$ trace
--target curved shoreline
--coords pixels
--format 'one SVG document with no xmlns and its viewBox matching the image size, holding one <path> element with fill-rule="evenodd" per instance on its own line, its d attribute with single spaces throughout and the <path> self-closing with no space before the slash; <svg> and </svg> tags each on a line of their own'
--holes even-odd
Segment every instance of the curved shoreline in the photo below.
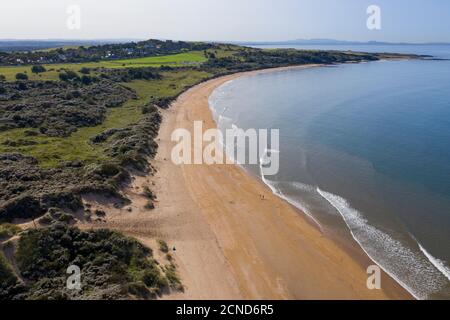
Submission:
<svg viewBox="0 0 450 320">
<path fill-rule="evenodd" d="M 351 241 L 335 235 L 332 230 L 325 231 L 319 221 L 312 215 L 306 212 L 300 207 L 289 199 L 276 191 L 270 184 L 265 181 L 264 176 L 257 175 L 247 171 L 244 167 L 239 165 L 240 168 L 271 190 L 273 194 L 289 204 L 302 215 L 305 219 L 322 232 L 326 232 L 326 236 L 332 240 L 345 251 L 349 253 L 351 257 L 357 260 L 361 265 L 363 267 L 371 265 L 379 265 L 381 271 L 388 280 L 388 281 L 393 283 L 394 290 L 397 290 L 399 286 L 402 290 L 406 291 L 408 296 L 413 299 L 419 299 L 411 288 L 400 280 L 393 274 L 388 271 L 385 267 L 377 262 L 366 250 L 355 236 L 351 233 Z M 284 68 L 266 69 L 259 71 L 241 73 L 239 77 L 251 76 L 255 74 L 283 71 L 288 69 L 318 67 L 323 67 L 326 65 L 310 65 L 306 66 L 290 67 Z M 214 114 L 213 108 L 211 106 L 211 101 L 209 101 L 210 105 L 210 111 Z M 216 89 L 228 82 L 227 80 L 226 82 L 216 88 Z"/>
<path fill-rule="evenodd" d="M 367 275 L 360 261 L 346 252 L 326 237 L 291 205 L 267 190 L 267 186 L 247 173 L 240 167 L 233 165 L 181 165 L 185 184 L 193 200 L 199 205 L 219 244 L 230 269 L 244 298 L 286 298 L 301 299 L 306 298 L 343 299 L 384 299 L 397 298 L 404 299 L 412 297 L 404 289 L 388 276 L 384 274 L 385 291 L 371 291 L 366 288 Z M 218 78 L 199 85 L 184 93 L 172 107 L 177 116 L 176 126 L 171 129 L 182 128 L 193 130 L 193 121 L 198 120 L 203 121 L 205 130 L 216 127 L 209 104 L 209 97 L 214 90 L 226 82 L 244 76 L 293 69 L 301 69 L 318 65 L 303 66 L 271 69 L 241 73 Z M 251 245 L 254 257 L 246 262 L 242 251 L 246 249 L 233 246 L 234 241 L 242 241 Z M 248 282 L 256 282 L 244 269 L 246 263 L 250 266 L 254 263 L 254 269 L 261 273 L 262 284 Z M 246 216 L 233 213 L 240 195 L 244 191 L 251 193 L 250 198 L 246 196 L 242 201 Z M 265 230 L 252 231 L 258 223 L 265 226 Z M 311 247 L 306 250 L 316 250 L 316 252 L 299 252 L 301 247 Z M 262 210 L 265 218 L 255 217 L 255 213 Z M 261 203 L 258 194 L 265 194 L 266 200 Z M 227 201 L 220 199 L 210 200 L 217 196 L 232 199 Z M 288 265 L 288 261 L 298 260 L 298 264 Z M 235 180 L 239 181 L 240 190 L 236 190 Z M 301 289 L 307 282 L 307 287 L 316 287 L 307 290 Z M 301 275 L 293 269 L 304 269 Z M 305 277 L 304 273 L 311 273 L 315 276 Z M 210 191 L 220 185 L 218 192 Z M 348 269 L 338 271 L 334 269 L 338 264 L 340 269 Z M 240 229 L 244 229 L 245 236 L 239 233 Z M 330 262 L 328 266 L 322 263 L 326 260 Z M 261 245 L 258 241 L 263 241 L 267 245 Z M 273 238 L 269 244 L 267 238 Z M 260 263 L 255 263 L 255 256 Z M 223 212 L 220 216 L 216 211 Z M 237 219 L 231 224 L 231 219 Z M 284 225 L 278 221 L 283 220 Z M 273 256 L 269 257 L 268 252 Z"/>
<path fill-rule="evenodd" d="M 239 73 L 209 80 L 186 91 L 166 110 L 162 110 L 163 119 L 157 140 L 159 146 L 157 155 L 151 163 L 158 170 L 154 176 L 134 176 L 132 185 L 124 191 L 131 202 L 132 214 L 124 209 L 117 209 L 108 203 L 106 210 L 111 213 L 105 226 L 136 238 L 149 247 L 157 248 L 156 239 L 164 239 L 171 248 L 177 248 L 172 254 L 177 265 L 181 280 L 185 288 L 185 292 L 165 294 L 164 299 L 412 299 L 411 295 L 386 274 L 382 273 L 382 290 L 368 290 L 366 268 L 374 263 L 362 254 L 354 254 L 326 236 L 297 209 L 276 195 L 261 181 L 236 165 L 175 165 L 171 160 L 171 152 L 176 143 L 171 141 L 171 134 L 175 129 L 184 128 L 193 133 L 193 121 L 203 121 L 203 131 L 216 127 L 209 104 L 209 97 L 214 90 L 226 82 L 244 76 L 290 69 L 306 68 L 312 65 Z M 158 198 L 155 209 L 150 212 L 144 209 L 146 198 L 142 196 L 143 188 L 151 184 Z M 260 194 L 266 197 L 261 201 Z"/>
</svg>

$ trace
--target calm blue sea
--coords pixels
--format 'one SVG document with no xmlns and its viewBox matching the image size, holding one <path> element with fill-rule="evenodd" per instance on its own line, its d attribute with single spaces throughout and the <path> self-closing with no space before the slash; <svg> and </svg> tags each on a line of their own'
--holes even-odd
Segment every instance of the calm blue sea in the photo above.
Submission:
<svg viewBox="0 0 450 320">
<path fill-rule="evenodd" d="M 385 61 L 277 72 L 241 78 L 228 83 L 216 90 L 209 100 L 221 130 L 234 124 L 241 128 L 280 128 L 280 172 L 275 176 L 261 177 L 277 194 L 301 209 L 319 223 L 322 229 L 343 239 L 349 239 L 417 298 L 450 298 L 450 61 Z M 304 46 L 305 49 L 347 50 L 373 52 L 393 52 L 426 54 L 441 58 L 450 58 L 450 46 L 370 46 Z M 245 166 L 250 172 L 260 175 L 259 166 Z"/>
</svg>

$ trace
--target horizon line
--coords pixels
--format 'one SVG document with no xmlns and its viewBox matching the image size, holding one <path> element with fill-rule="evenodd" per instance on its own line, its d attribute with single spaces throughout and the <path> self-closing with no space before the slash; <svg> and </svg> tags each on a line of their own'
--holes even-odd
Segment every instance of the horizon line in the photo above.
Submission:
<svg viewBox="0 0 450 320">
<path fill-rule="evenodd" d="M 430 45 L 435 44 L 446 45 L 450 45 L 450 41 L 414 42 L 402 42 L 370 40 L 346 40 L 323 38 L 303 38 L 287 40 L 187 40 L 163 38 L 130 38 L 122 37 L 120 38 L 0 38 L 1 42 L 25 41 L 48 42 L 106 42 L 125 42 L 146 41 L 151 39 L 165 41 L 170 40 L 174 41 L 197 42 L 227 43 L 234 44 L 251 44 L 256 45 L 285 44 L 295 45 L 296 43 L 306 45 L 310 42 L 310 44 L 322 45 L 369 44 L 403 45 Z"/>
</svg>

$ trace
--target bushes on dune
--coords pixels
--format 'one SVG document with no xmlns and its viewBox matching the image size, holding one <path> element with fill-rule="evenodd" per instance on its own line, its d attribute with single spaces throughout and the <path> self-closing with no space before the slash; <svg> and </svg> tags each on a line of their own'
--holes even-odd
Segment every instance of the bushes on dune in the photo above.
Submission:
<svg viewBox="0 0 450 320">
<path fill-rule="evenodd" d="M 150 298 L 160 294 L 162 289 L 169 285 L 169 280 L 153 258 L 151 251 L 136 241 L 109 230 L 83 231 L 62 223 L 56 223 L 50 227 L 26 232 L 19 241 L 16 258 L 22 277 L 26 280 L 27 286 L 23 293 L 19 294 L 16 298 L 25 299 L 115 299 L 127 297 L 131 294 L 136 295 L 140 298 Z M 82 287 L 80 291 L 66 289 L 66 270 L 71 265 L 77 265 L 82 271 Z"/>
<path fill-rule="evenodd" d="M 79 81 L 80 79 L 80 78 L 76 72 L 71 70 L 65 70 L 65 71 L 60 73 L 59 75 L 59 79 L 62 81 Z"/>
<path fill-rule="evenodd" d="M 160 251 L 167 254 L 169 252 L 169 248 L 167 244 L 164 240 L 159 239 L 157 242 L 158 242 L 159 247 Z"/>
<path fill-rule="evenodd" d="M 11 221 L 16 218 L 36 218 L 46 213 L 50 208 L 54 207 L 72 211 L 82 209 L 81 194 L 93 192 L 110 196 L 121 197 L 117 189 L 120 183 L 130 178 L 127 172 L 116 163 L 107 162 L 86 166 L 76 163 L 68 163 L 57 168 L 45 169 L 40 167 L 35 159 L 31 157 L 26 157 L 19 154 L 1 154 L 0 159 L 0 221 Z"/>
<path fill-rule="evenodd" d="M 107 108 L 117 107 L 135 97 L 135 93 L 120 85 L 106 80 L 94 84 L 91 79 L 85 80 L 85 85 L 69 82 L 50 82 L 30 81 L 26 83 L 27 90 L 22 90 L 13 83 L 4 84 L 5 94 L 0 96 L 0 101 L 5 102 L 0 105 L 0 123 L 4 130 L 15 128 L 39 128 L 40 132 L 49 136 L 66 136 L 76 131 L 78 127 L 95 126 L 104 121 Z"/>
<path fill-rule="evenodd" d="M 91 142 L 95 144 L 104 143 L 106 146 L 105 150 L 106 154 L 115 159 L 123 166 L 129 166 L 142 171 L 146 169 L 148 165 L 146 157 L 153 157 L 156 153 L 158 145 L 154 140 L 158 133 L 159 127 L 161 120 L 161 116 L 156 108 L 150 107 L 147 113 L 143 116 L 141 120 L 136 123 L 120 129 L 117 128 L 109 129 L 91 138 Z"/>
<path fill-rule="evenodd" d="M 19 233 L 22 229 L 19 227 L 13 224 L 6 223 L 2 223 L 1 225 L 0 223 L 0 241 L 10 238 Z"/>
<path fill-rule="evenodd" d="M 133 68 L 111 69 L 107 69 L 101 70 L 101 78 L 108 79 L 117 82 L 129 82 L 135 80 L 159 80 L 163 78 L 154 68 L 146 67 L 143 68 Z"/>
<path fill-rule="evenodd" d="M 14 274 L 9 264 L 2 251 L 0 245 L 0 300 L 8 300 L 12 299 L 15 294 L 20 291 L 20 285 L 17 278 Z"/>
<path fill-rule="evenodd" d="M 23 194 L 18 196 L 11 199 L 5 201 L 1 203 L 0 214 L 0 221 L 12 221 L 15 219 L 27 219 L 37 217 L 45 213 L 46 209 L 39 200 L 32 196 Z"/>
<path fill-rule="evenodd" d="M 157 106 L 164 109 L 168 108 L 173 101 L 176 100 L 177 96 L 171 96 L 169 97 L 160 97 L 152 99 L 151 103 L 152 103 Z"/>
</svg>

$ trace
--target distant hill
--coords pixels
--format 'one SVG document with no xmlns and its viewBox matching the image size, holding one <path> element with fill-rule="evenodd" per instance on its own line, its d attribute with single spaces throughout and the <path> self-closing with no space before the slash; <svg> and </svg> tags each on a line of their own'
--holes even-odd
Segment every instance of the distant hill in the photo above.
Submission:
<svg viewBox="0 0 450 320">
<path fill-rule="evenodd" d="M 261 41 L 239 42 L 233 42 L 234 44 L 247 45 L 450 45 L 450 43 L 419 43 L 389 42 L 369 41 L 365 42 L 361 41 L 351 41 L 328 39 L 295 39 L 297 40 L 277 41 Z"/>
<path fill-rule="evenodd" d="M 115 43 L 122 43 L 132 41 L 129 39 L 101 40 L 14 40 L 10 40 L 0 39 L 0 51 L 6 52 L 23 51 L 28 51 L 43 50 L 47 49 L 63 47 L 68 46 L 82 46 L 97 45 Z"/>
</svg>

